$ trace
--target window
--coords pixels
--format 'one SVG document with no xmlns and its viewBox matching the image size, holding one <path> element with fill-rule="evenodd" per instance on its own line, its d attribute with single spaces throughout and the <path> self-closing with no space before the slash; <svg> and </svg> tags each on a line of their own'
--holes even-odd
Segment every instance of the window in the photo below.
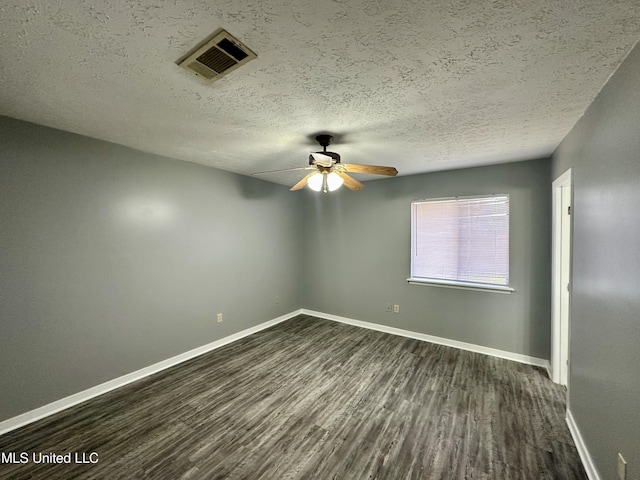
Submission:
<svg viewBox="0 0 640 480">
<path fill-rule="evenodd" d="M 421 200 L 412 202 L 411 283 L 425 283 L 491 290 L 514 291 L 509 286 L 509 195 L 493 195 L 481 197 L 465 197 Z"/>
</svg>

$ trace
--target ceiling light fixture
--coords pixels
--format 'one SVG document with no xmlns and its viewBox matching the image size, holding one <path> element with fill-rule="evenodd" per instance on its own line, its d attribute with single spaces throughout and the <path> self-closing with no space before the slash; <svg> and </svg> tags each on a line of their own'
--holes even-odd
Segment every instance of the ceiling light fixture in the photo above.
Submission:
<svg viewBox="0 0 640 480">
<path fill-rule="evenodd" d="M 340 177 L 337 173 L 333 172 L 326 174 L 326 181 L 328 188 L 329 191 L 334 191 L 341 187 L 344 182 L 343 178 Z"/>
<path fill-rule="evenodd" d="M 342 178 L 334 172 L 317 172 L 308 178 L 307 183 L 310 189 L 314 190 L 314 191 L 326 193 L 334 191 L 341 187 L 344 182 L 343 178 Z"/>
<path fill-rule="evenodd" d="M 310 189 L 311 189 L 318 192 L 322 189 L 323 181 L 323 174 L 317 172 L 308 178 L 307 183 Z"/>
</svg>

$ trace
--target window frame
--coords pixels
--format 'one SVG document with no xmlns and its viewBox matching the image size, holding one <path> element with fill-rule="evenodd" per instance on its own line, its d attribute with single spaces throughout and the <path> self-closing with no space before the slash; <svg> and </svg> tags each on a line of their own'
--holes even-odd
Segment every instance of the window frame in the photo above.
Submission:
<svg viewBox="0 0 640 480">
<path fill-rule="evenodd" d="M 414 285 L 422 285 L 451 288 L 509 294 L 516 291 L 511 285 L 511 260 L 510 253 L 511 249 L 509 247 L 508 270 L 509 285 L 503 285 L 473 282 L 461 280 L 443 279 L 414 276 L 414 255 L 417 235 L 415 231 L 416 219 L 416 210 L 413 205 L 420 203 L 449 201 L 456 200 L 486 199 L 494 197 L 507 197 L 509 204 L 509 240 L 511 237 L 510 233 L 511 227 L 510 217 L 511 209 L 511 200 L 509 194 L 488 194 L 486 195 L 460 196 L 429 198 L 419 199 L 411 201 L 411 220 L 410 233 L 411 237 L 410 256 L 410 277 L 406 279 L 408 283 Z"/>
</svg>

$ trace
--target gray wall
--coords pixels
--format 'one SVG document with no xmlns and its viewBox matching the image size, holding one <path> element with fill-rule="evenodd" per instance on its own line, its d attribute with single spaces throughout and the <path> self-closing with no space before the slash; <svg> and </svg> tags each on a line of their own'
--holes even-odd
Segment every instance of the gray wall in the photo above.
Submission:
<svg viewBox="0 0 640 480">
<path fill-rule="evenodd" d="M 92 139 L 0 117 L 0 421 L 184 352 L 299 308 L 299 241 L 295 235 L 298 210 L 285 187 L 200 166 L 148 154 Z M 224 322 L 216 323 L 216 313 L 223 312 Z"/>
<path fill-rule="evenodd" d="M 640 478 L 640 223 L 640 90 L 640 49 L 637 45 L 553 155 L 553 173 L 555 177 L 573 167 L 573 242 L 571 332 L 569 400 L 572 413 L 603 479 L 616 479 L 616 454 L 620 451 L 628 462 L 628 479 Z"/>
<path fill-rule="evenodd" d="M 303 306 L 309 309 L 546 359 L 550 356 L 550 160 L 532 161 L 395 178 L 366 183 L 366 188 L 356 193 L 343 189 L 328 196 L 307 191 L 301 192 L 305 199 L 304 283 Z M 415 199 L 494 193 L 510 193 L 510 268 L 511 284 L 517 291 L 510 295 L 406 284 L 410 272 L 410 202 Z M 400 304 L 400 314 L 387 313 L 385 309 L 387 303 Z"/>
</svg>

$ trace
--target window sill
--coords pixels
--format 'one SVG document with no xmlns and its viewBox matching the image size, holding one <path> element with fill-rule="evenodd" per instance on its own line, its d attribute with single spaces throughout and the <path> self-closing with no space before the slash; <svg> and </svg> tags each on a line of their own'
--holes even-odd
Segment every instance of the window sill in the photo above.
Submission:
<svg viewBox="0 0 640 480">
<path fill-rule="evenodd" d="M 408 284 L 451 288 L 468 290 L 485 291 L 493 293 L 498 293 L 509 294 L 515 292 L 514 288 L 506 286 L 493 285 L 476 283 L 451 281 L 447 280 L 420 278 L 408 278 L 407 280 Z"/>
</svg>

